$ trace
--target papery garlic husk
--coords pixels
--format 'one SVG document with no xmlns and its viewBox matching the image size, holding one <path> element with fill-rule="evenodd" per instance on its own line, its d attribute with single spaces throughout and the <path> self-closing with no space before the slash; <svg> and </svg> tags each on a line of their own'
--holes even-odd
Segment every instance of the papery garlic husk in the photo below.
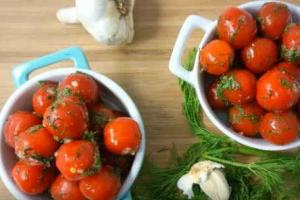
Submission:
<svg viewBox="0 0 300 200">
<path fill-rule="evenodd" d="M 218 163 L 210 161 L 201 161 L 194 164 L 188 173 L 184 175 L 178 180 L 177 185 L 178 188 L 183 191 L 184 194 L 188 196 L 189 199 L 193 197 L 194 195 L 192 188 L 194 184 L 198 184 L 202 190 L 210 199 L 215 200 L 228 200 L 230 196 L 231 189 L 225 177 L 223 170 L 224 166 Z"/>
<path fill-rule="evenodd" d="M 121 45 L 126 44 L 132 42 L 134 35 L 134 28 L 133 11 L 135 0 L 76 0 L 75 7 L 66 8 L 58 10 L 57 15 L 58 20 L 63 23 L 81 23 L 90 34 L 99 42 L 109 45 Z M 120 7 L 120 2 L 122 3 Z M 126 2 L 124 4 L 121 2 Z"/>
</svg>

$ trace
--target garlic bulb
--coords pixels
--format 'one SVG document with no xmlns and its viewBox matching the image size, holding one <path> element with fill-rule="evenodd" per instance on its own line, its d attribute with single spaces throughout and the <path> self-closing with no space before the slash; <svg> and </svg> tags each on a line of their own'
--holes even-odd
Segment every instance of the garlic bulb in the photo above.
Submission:
<svg viewBox="0 0 300 200">
<path fill-rule="evenodd" d="M 210 199 L 215 200 L 229 200 L 231 190 L 229 185 L 222 170 L 224 166 L 218 163 L 210 161 L 201 161 L 194 164 L 188 173 L 184 175 L 178 180 L 177 185 L 178 188 L 183 191 L 184 194 L 188 196 L 189 199 L 194 196 L 192 188 L 194 184 L 198 184 L 202 190 Z"/>
<path fill-rule="evenodd" d="M 75 0 L 75 7 L 65 8 L 58 10 L 57 15 L 58 20 L 63 23 L 73 24 L 74 23 L 81 23 L 90 34 L 99 42 L 109 45 L 121 45 L 132 42 L 134 35 L 133 6 L 134 7 L 135 0 Z"/>
</svg>

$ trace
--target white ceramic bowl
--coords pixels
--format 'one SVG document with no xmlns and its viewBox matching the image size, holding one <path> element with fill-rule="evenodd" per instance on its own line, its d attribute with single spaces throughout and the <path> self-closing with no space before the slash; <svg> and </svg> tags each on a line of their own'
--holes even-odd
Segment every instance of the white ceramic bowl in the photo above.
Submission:
<svg viewBox="0 0 300 200">
<path fill-rule="evenodd" d="M 186 19 L 179 33 L 170 59 L 169 66 L 170 71 L 175 75 L 189 83 L 195 88 L 199 101 L 204 111 L 213 124 L 222 132 L 234 140 L 244 145 L 258 149 L 264 150 L 275 151 L 286 150 L 298 147 L 300 146 L 300 138 L 289 144 L 280 146 L 269 143 L 262 139 L 245 137 L 236 133 L 228 126 L 227 115 L 225 112 L 217 112 L 212 109 L 208 103 L 206 98 L 205 91 L 207 84 L 211 81 L 209 77 L 206 73 L 202 73 L 199 69 L 199 52 L 208 42 L 214 38 L 217 24 L 217 21 L 212 21 L 200 16 L 191 15 Z M 182 55 L 186 45 L 186 43 L 191 33 L 194 29 L 201 29 L 206 33 L 200 42 L 193 70 L 192 71 L 188 71 L 183 68 L 181 62 Z M 251 13 L 256 13 L 263 4 L 271 1 L 253 1 L 239 6 L 239 7 L 248 11 Z M 292 13 L 294 22 L 300 22 L 300 7 L 289 3 L 281 2 L 286 4 Z"/>
<path fill-rule="evenodd" d="M 145 150 L 145 132 L 142 118 L 135 104 L 125 91 L 117 84 L 103 75 L 90 70 L 83 54 L 80 49 L 76 47 L 72 47 L 37 59 L 15 68 L 13 75 L 14 76 L 16 85 L 19 86 L 6 102 L 0 114 L 0 129 L 2 134 L 0 134 L 0 173 L 2 180 L 8 189 L 17 200 L 42 200 L 51 199 L 49 195 L 31 196 L 25 194 L 18 189 L 11 176 L 11 171 L 17 159 L 12 148 L 5 144 L 3 130 L 4 124 L 10 114 L 18 110 L 32 110 L 31 103 L 32 94 L 38 86 L 38 81 L 54 81 L 58 82 L 68 75 L 77 71 L 85 73 L 91 76 L 99 83 L 101 92 L 101 97 L 105 103 L 115 109 L 125 112 L 138 123 L 142 134 L 142 139 L 140 147 L 135 157 L 130 171 L 122 186 L 117 199 L 127 200 L 131 200 L 130 191 L 129 191 L 140 170 L 143 161 Z M 37 76 L 27 81 L 30 72 L 36 69 L 65 59 L 72 59 L 75 63 L 75 68 L 64 68 L 48 71 Z"/>
</svg>

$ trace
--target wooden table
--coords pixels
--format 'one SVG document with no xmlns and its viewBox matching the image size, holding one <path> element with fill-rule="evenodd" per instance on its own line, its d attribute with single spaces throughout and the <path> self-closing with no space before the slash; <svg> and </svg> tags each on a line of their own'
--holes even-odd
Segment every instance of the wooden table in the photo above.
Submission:
<svg viewBox="0 0 300 200">
<path fill-rule="evenodd" d="M 147 132 L 147 153 L 151 153 L 151 159 L 162 165 L 166 164 L 169 152 L 161 150 L 170 148 L 174 143 L 179 151 L 183 151 L 188 144 L 192 143 L 196 139 L 191 135 L 181 111 L 181 103 L 182 99 L 177 80 L 168 70 L 168 60 L 178 32 L 185 18 L 190 14 L 197 14 L 212 19 L 216 19 L 219 13 L 228 5 L 236 5 L 246 2 L 243 0 L 136 0 L 135 15 L 135 26 L 136 34 L 134 42 L 127 46 L 120 48 L 109 47 L 96 43 L 80 25 L 74 25 L 66 26 L 59 23 L 56 19 L 55 14 L 57 9 L 66 6 L 72 5 L 73 1 L 69 0 L 0 0 L 0 7 L 0 99 L 0 107 L 2 107 L 8 97 L 15 89 L 12 80 L 11 73 L 13 66 L 18 64 L 74 44 L 81 46 L 85 52 L 93 70 L 106 75 L 121 85 L 131 96 L 138 106 L 143 116 Z M 194 32 L 189 42 L 188 49 L 197 46 L 204 33 L 200 32 Z M 7 200 L 13 199 L 12 196 L 1 182 L 0 187 L 0 199 Z M 70 66 L 71 62 L 66 62 L 49 67 L 45 70 L 62 66 Z M 205 119 L 207 126 L 214 129 L 207 119 Z M 43 71 L 38 69 L 32 76 Z M 300 4 L 299 0 L 295 0 L 290 2 Z"/>
</svg>

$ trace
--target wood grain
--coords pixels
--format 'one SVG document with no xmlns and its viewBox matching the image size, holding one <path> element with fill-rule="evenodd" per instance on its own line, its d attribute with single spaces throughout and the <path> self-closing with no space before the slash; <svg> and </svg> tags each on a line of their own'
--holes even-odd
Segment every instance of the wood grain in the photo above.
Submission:
<svg viewBox="0 0 300 200">
<path fill-rule="evenodd" d="M 190 132 L 181 111 L 181 103 L 182 99 L 177 80 L 168 70 L 168 60 L 178 32 L 185 18 L 191 14 L 201 15 L 210 19 L 216 19 L 225 6 L 242 4 L 245 0 L 137 0 L 135 10 L 135 23 L 136 35 L 133 43 L 122 48 L 108 47 L 96 43 L 80 25 L 62 25 L 56 20 L 55 13 L 58 8 L 72 5 L 74 1 L 68 0 L 0 0 L 0 47 L 0 108 L 14 90 L 11 75 L 13 66 L 48 53 L 76 44 L 83 48 L 94 71 L 105 74 L 121 85 L 132 97 L 137 104 L 143 116 L 147 132 L 147 153 L 151 155 L 152 160 L 162 165 L 166 164 L 168 154 L 165 150 L 175 144 L 179 151 L 183 151 L 188 144 L 192 143 L 195 139 Z M 194 33 L 190 39 L 188 47 L 190 49 L 198 44 L 204 34 L 200 31 Z M 0 182 L 0 199 L 7 200 L 13 199 L 12 195 L 7 191 L 4 185 Z M 34 75 L 50 68 L 65 66 L 71 66 L 70 62 L 62 63 L 34 73 Z M 215 129 L 211 123 L 205 117 L 205 122 L 209 128 Z M 299 0 L 289 1 L 300 5 Z"/>
</svg>

